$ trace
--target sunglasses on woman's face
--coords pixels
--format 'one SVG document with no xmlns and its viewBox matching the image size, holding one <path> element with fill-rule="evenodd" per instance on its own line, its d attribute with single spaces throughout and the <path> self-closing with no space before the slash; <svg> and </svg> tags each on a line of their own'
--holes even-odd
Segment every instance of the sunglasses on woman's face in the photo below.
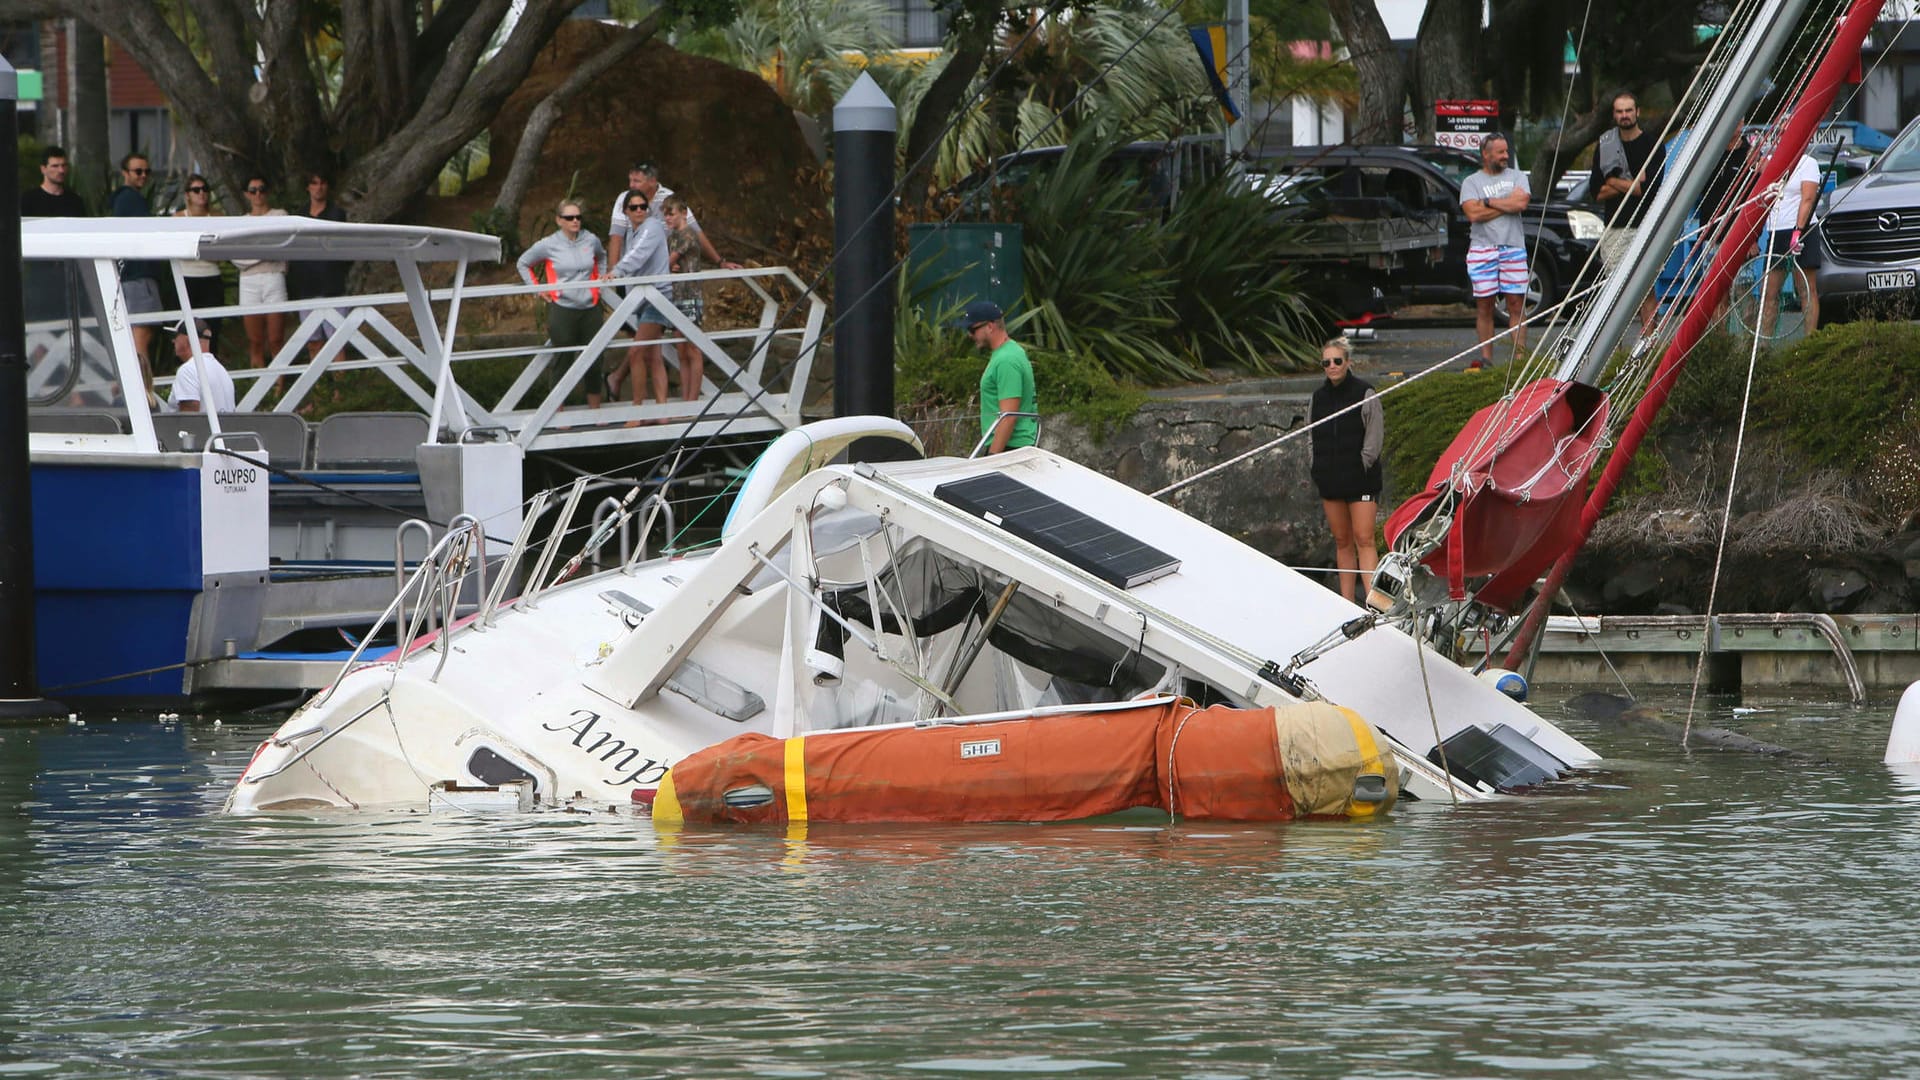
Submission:
<svg viewBox="0 0 1920 1080">
<path fill-rule="evenodd" d="M 265 194 L 267 190 L 265 187 L 253 186 L 245 188 L 245 192 L 248 194 Z"/>
<path fill-rule="evenodd" d="M 1341 358 L 1323 358 L 1323 367 L 1331 368 L 1340 366 L 1344 364 L 1345 360 Z"/>
<path fill-rule="evenodd" d="M 207 193 L 209 189 L 204 186 L 190 186 L 185 189 L 189 194 L 203 194 Z"/>
<path fill-rule="evenodd" d="M 629 203 L 626 207 L 627 212 L 632 212 L 639 211 L 643 212 L 649 210 L 649 204 L 643 203 Z"/>
<path fill-rule="evenodd" d="M 558 219 L 564 221 L 577 221 L 581 220 L 582 215 L 578 213 L 566 214 L 557 215 Z"/>
</svg>

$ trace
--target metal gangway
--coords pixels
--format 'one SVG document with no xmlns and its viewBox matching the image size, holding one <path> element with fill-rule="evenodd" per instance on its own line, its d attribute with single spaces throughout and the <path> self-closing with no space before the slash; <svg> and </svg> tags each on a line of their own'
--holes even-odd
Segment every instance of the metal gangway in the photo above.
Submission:
<svg viewBox="0 0 1920 1080">
<path fill-rule="evenodd" d="M 247 368 L 228 348 L 226 366 L 236 385 L 238 411 L 296 413 L 318 403 L 328 375 L 377 370 L 449 440 L 473 428 L 504 432 L 524 450 L 532 453 L 668 440 L 681 435 L 773 433 L 799 426 L 827 308 L 789 268 L 779 266 L 603 280 L 598 283 L 604 321 L 594 338 L 582 348 L 557 348 L 546 342 L 479 348 L 461 347 L 469 325 L 500 325 L 503 313 L 524 316 L 552 286 L 544 284 L 468 284 L 465 258 L 453 269 L 451 284 L 428 289 L 419 262 L 398 259 L 401 291 L 146 313 L 125 312 L 116 275 L 97 250 L 76 247 L 72 310 L 63 318 L 28 318 L 29 398 L 41 406 L 110 408 L 127 404 L 125 367 L 115 355 L 128 327 L 164 327 L 186 317 L 223 320 L 229 340 L 240 337 L 245 317 L 278 314 L 285 320 L 285 340 L 263 368 Z M 633 403 L 634 379 L 620 387 L 624 400 L 592 408 L 577 403 L 586 391 L 604 392 L 603 364 L 622 366 L 639 347 L 630 320 L 649 302 L 673 323 L 651 345 L 676 372 L 679 342 L 689 342 L 705 363 L 698 397 L 686 401 L 677 378 L 669 401 Z M 696 326 L 667 298 L 673 288 L 698 284 L 708 292 L 706 326 Z M 210 234 L 225 234 L 262 219 L 153 219 L 155 228 L 193 221 Z M 332 242 L 325 225 L 301 221 L 284 257 L 298 258 L 301 244 Z M 500 381 L 502 365 L 513 372 L 506 388 L 480 401 L 473 387 Z M 173 379 L 163 375 L 151 380 L 164 400 Z M 174 263 L 176 291 L 185 296 L 185 280 Z M 724 321 L 720 309 L 752 314 Z M 472 377 L 491 364 L 490 380 Z M 736 302 L 716 306 L 723 291 Z"/>
</svg>

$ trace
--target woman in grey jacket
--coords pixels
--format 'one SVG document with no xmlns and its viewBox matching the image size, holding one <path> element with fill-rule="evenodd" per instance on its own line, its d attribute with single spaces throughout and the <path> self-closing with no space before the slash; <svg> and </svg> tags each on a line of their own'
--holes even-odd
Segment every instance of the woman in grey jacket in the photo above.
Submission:
<svg viewBox="0 0 1920 1080">
<path fill-rule="evenodd" d="M 558 231 L 534 243 L 517 260 L 518 271 L 525 282 L 549 286 L 541 295 L 547 301 L 548 343 L 564 354 L 554 358 L 561 364 L 570 364 L 581 348 L 588 344 L 602 325 L 598 281 L 606 275 L 606 253 L 598 237 L 583 228 L 581 206 L 568 199 L 555 207 Z M 602 402 L 606 374 L 597 370 L 586 377 L 588 406 L 597 408 Z"/>
</svg>

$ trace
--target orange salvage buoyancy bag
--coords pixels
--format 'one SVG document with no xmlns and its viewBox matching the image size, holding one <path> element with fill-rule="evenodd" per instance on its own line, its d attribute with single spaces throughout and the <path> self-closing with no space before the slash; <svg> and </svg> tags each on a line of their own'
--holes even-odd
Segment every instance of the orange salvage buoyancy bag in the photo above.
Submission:
<svg viewBox="0 0 1920 1080">
<path fill-rule="evenodd" d="M 903 822 L 938 823 L 1072 820 L 1149 806 L 1192 820 L 1270 821 L 1307 817 L 1369 817 L 1390 806 L 1398 794 L 1398 769 L 1391 752 L 1366 721 L 1350 710 L 1321 702 L 1248 710 L 1165 700 L 1135 707 L 1004 720 L 825 731 L 783 740 L 760 734 L 743 734 L 677 761 L 654 794 L 654 819 L 698 823 Z"/>
</svg>

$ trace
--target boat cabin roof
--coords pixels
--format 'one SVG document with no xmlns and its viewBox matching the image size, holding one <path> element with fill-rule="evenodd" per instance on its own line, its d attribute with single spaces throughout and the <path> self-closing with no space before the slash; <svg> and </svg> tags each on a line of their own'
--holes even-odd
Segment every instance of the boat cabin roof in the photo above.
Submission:
<svg viewBox="0 0 1920 1080">
<path fill-rule="evenodd" d="M 501 242 L 495 237 L 457 230 L 401 225 L 342 223 L 289 215 L 127 218 L 31 218 L 22 222 L 22 254 L 25 259 L 191 259 L 222 261 L 234 259 L 384 261 L 407 259 L 418 262 L 499 260 Z"/>
</svg>

